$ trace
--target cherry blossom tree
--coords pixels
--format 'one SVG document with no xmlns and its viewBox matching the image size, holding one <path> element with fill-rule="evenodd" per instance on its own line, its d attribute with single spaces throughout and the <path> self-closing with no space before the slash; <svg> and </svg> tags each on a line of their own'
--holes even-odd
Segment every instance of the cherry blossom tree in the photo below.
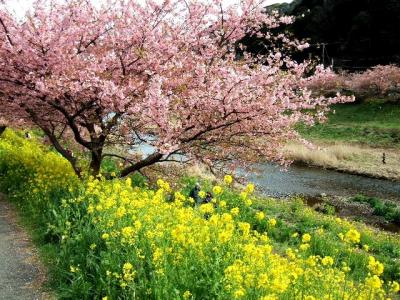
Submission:
<svg viewBox="0 0 400 300">
<path fill-rule="evenodd" d="M 318 66 L 316 66 L 316 70 L 314 75 L 311 79 L 310 77 L 308 82 L 307 87 L 311 90 L 316 94 L 321 95 L 326 95 L 330 93 L 336 93 L 341 90 L 346 89 L 348 85 L 348 74 L 343 73 L 339 74 L 335 72 L 329 68 L 325 68 L 321 65 Z"/>
<path fill-rule="evenodd" d="M 388 97 L 390 93 L 400 95 L 400 67 L 393 65 L 378 65 L 364 72 L 358 73 L 353 74 L 348 81 L 348 87 L 358 95 L 364 97 L 383 96 Z"/>
<path fill-rule="evenodd" d="M 400 67 L 393 65 L 379 65 L 362 72 L 350 73 L 336 73 L 329 69 L 324 69 L 320 67 L 317 67 L 317 73 L 308 81 L 308 88 L 317 94 L 322 94 L 326 95 L 330 93 L 334 93 L 338 91 L 345 91 L 353 94 L 360 99 L 376 97 L 383 97 L 389 100 L 395 100 L 399 99 L 400 91 Z"/>
<path fill-rule="evenodd" d="M 351 99 L 343 97 L 326 98 L 314 95 L 306 88 L 311 79 L 304 76 L 308 63 L 296 63 L 278 49 L 272 49 L 268 55 L 256 56 L 249 54 L 240 42 L 245 36 L 254 35 L 267 39 L 282 39 L 280 44 L 305 48 L 302 42 L 290 40 L 283 35 L 274 36 L 264 28 L 277 28 L 280 24 L 292 22 L 292 18 L 265 14 L 263 0 L 243 0 L 238 5 L 223 6 L 220 1 L 169 0 L 161 1 L 139 1 L 127 0 L 109 1 L 100 6 L 88 0 L 56 1 L 35 1 L 33 9 L 20 21 L 2 5 L 0 12 L 0 66 L 1 116 L 11 124 L 22 120 L 26 126 L 39 127 L 47 136 L 56 150 L 67 159 L 79 175 L 82 164 L 70 149 L 73 141 L 88 153 L 92 173 L 97 174 L 105 157 L 114 156 L 130 163 L 119 172 L 122 177 L 152 164 L 176 159 L 176 155 L 183 154 L 187 160 L 198 160 L 216 168 L 241 165 L 262 160 L 282 161 L 281 145 L 289 139 L 299 139 L 293 128 L 299 121 L 310 123 L 322 118 L 330 104 Z M 111 150 L 116 148 L 131 149 L 144 143 L 151 145 L 154 152 L 146 156 L 132 158 L 127 150 L 126 157 Z"/>
</svg>

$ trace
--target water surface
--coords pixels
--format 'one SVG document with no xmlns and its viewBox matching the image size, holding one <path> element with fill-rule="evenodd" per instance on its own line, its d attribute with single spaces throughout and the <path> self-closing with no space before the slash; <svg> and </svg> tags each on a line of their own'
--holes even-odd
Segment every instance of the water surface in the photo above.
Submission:
<svg viewBox="0 0 400 300">
<path fill-rule="evenodd" d="M 282 197 L 295 194 L 301 194 L 307 196 L 317 196 L 323 193 L 328 195 L 345 196 L 353 196 L 357 194 L 362 194 L 379 198 L 396 200 L 400 202 L 400 183 L 382 179 L 377 179 L 356 175 L 348 174 L 330 170 L 293 165 L 289 167 L 287 171 L 282 170 L 281 167 L 270 164 L 258 164 L 259 174 L 252 173 L 247 176 L 250 182 L 254 182 L 263 193 L 269 196 Z"/>
<path fill-rule="evenodd" d="M 255 173 L 247 174 L 247 179 L 256 184 L 259 190 L 264 194 L 268 196 L 283 197 L 296 194 L 300 194 L 309 197 L 314 197 L 323 194 L 337 196 L 353 196 L 357 194 L 361 194 L 369 196 L 400 201 L 400 183 L 382 179 L 378 179 L 357 175 L 348 174 L 335 171 L 296 165 L 292 165 L 285 171 L 279 166 L 273 164 L 266 163 L 257 165 L 259 172 Z M 132 149 L 133 152 L 140 152 L 144 155 L 148 155 L 154 152 L 154 148 L 148 144 L 143 144 Z M 178 160 L 184 161 L 185 157 L 181 155 L 175 155 L 174 158 Z M 242 171 L 238 170 L 237 174 L 244 175 Z"/>
</svg>

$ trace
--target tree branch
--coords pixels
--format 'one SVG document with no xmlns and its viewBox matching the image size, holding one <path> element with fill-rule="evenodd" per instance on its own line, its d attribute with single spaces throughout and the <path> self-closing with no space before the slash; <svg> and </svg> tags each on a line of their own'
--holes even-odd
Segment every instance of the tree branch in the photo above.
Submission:
<svg viewBox="0 0 400 300">
<path fill-rule="evenodd" d="M 77 159 L 73 156 L 71 152 L 63 147 L 59 142 L 54 134 L 47 127 L 42 125 L 35 112 L 27 107 L 26 111 L 31 115 L 33 121 L 42 129 L 45 134 L 49 137 L 50 141 L 58 152 L 66 159 L 69 161 L 76 174 L 80 177 L 81 177 L 81 170 L 76 166 L 77 162 Z"/>
<path fill-rule="evenodd" d="M 8 41 L 9 42 L 11 46 L 15 46 L 14 45 L 13 41 L 12 41 L 8 30 L 2 18 L 0 18 L 0 24 L 1 24 L 3 28 Z"/>
<path fill-rule="evenodd" d="M 78 143 L 87 148 L 90 149 L 92 148 L 92 144 L 88 141 L 84 140 L 80 134 L 78 126 L 75 124 L 74 120 L 76 117 L 76 115 L 71 116 L 66 110 L 65 108 L 53 102 L 49 102 L 50 105 L 62 113 L 66 119 L 75 136 L 75 139 Z"/>
<path fill-rule="evenodd" d="M 163 155 L 161 153 L 155 152 L 144 159 L 126 168 L 121 171 L 121 177 L 124 177 L 147 166 L 148 166 L 160 161 Z"/>
</svg>

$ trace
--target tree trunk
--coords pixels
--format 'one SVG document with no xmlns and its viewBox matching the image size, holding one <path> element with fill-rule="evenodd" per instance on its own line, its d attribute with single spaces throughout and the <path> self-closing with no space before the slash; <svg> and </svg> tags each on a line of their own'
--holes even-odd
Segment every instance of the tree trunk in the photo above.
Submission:
<svg viewBox="0 0 400 300">
<path fill-rule="evenodd" d="M 7 126 L 0 126 L 0 137 L 4 131 L 5 131 L 6 127 Z"/>
<path fill-rule="evenodd" d="M 92 150 L 91 152 L 91 156 L 90 169 L 92 173 L 93 176 L 99 175 L 102 161 L 102 149 L 99 150 Z"/>
</svg>

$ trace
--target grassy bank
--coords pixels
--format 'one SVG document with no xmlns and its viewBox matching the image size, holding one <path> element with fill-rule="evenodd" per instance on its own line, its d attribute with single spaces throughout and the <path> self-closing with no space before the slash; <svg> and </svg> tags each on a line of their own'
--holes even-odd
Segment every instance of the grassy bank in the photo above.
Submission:
<svg viewBox="0 0 400 300">
<path fill-rule="evenodd" d="M 285 146 L 285 150 L 287 157 L 297 162 L 301 162 L 309 165 L 331 169 L 349 173 L 362 175 L 372 177 L 393 180 L 400 180 L 400 151 L 395 149 L 375 148 L 366 145 L 354 144 L 350 144 L 342 142 L 327 142 L 313 141 L 314 148 L 310 148 L 298 143 L 291 143 Z M 385 154 L 385 164 L 382 163 L 382 158 L 384 152 Z"/>
<path fill-rule="evenodd" d="M 299 198 L 284 202 L 273 199 L 257 198 L 253 193 L 253 186 L 249 185 L 241 191 L 232 190 L 230 176 L 215 187 L 203 181 L 203 190 L 213 190 L 214 202 L 195 207 L 188 194 L 196 179 L 184 178 L 172 186 L 161 179 L 154 185 L 147 183 L 136 184 L 133 178 L 108 181 L 101 178 L 91 178 L 81 181 L 76 178 L 68 165 L 61 157 L 31 141 L 27 141 L 8 130 L 0 141 L 0 187 L 19 207 L 22 215 L 29 220 L 49 267 L 54 287 L 61 299 L 233 299 L 362 299 L 374 299 L 380 297 L 398 298 L 400 271 L 400 242 L 397 236 L 375 230 L 360 223 L 351 222 L 329 215 L 322 215 L 306 207 Z"/>
<path fill-rule="evenodd" d="M 328 121 L 322 124 L 318 124 L 311 128 L 300 126 L 299 131 L 304 137 L 316 141 L 321 141 L 330 142 L 337 141 L 351 143 L 365 144 L 373 147 L 394 148 L 400 149 L 400 105 L 388 102 L 364 102 L 362 103 L 356 103 L 340 104 L 333 106 L 332 111 L 328 116 Z"/>
</svg>

